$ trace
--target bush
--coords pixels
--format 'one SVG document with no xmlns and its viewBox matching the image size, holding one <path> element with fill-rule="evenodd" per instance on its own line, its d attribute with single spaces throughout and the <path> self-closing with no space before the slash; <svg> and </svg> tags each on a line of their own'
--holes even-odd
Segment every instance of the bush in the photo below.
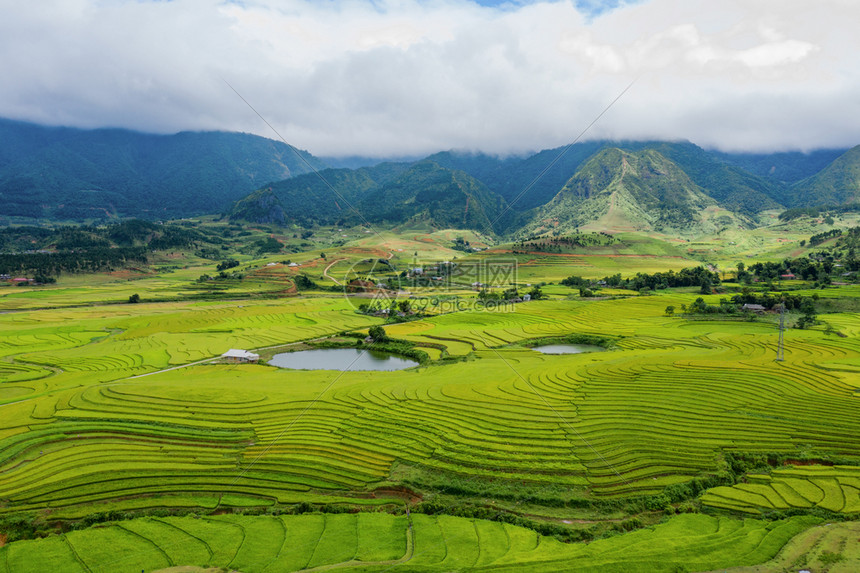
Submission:
<svg viewBox="0 0 860 573">
<path fill-rule="evenodd" d="M 378 325 L 370 327 L 368 332 L 369 336 L 373 339 L 374 342 L 386 342 L 390 340 L 386 334 L 384 328 Z"/>
</svg>

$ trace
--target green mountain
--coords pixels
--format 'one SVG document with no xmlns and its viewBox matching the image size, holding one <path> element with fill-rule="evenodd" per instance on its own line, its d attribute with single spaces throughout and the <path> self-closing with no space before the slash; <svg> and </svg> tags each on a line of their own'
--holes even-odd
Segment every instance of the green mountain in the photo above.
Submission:
<svg viewBox="0 0 860 573">
<path fill-rule="evenodd" d="M 654 149 L 628 151 L 617 148 L 608 148 L 599 152 L 583 165 L 552 200 L 532 213 L 532 222 L 525 227 L 526 234 L 536 234 L 554 230 L 566 231 L 580 227 L 616 230 L 651 230 L 687 234 L 747 223 L 733 213 L 720 206 L 675 163 Z"/>
<path fill-rule="evenodd" d="M 506 201 L 479 181 L 463 171 L 447 169 L 432 161 L 426 160 L 414 165 L 398 177 L 364 196 L 359 205 L 361 214 L 370 222 L 385 222 L 391 224 L 428 224 L 440 228 L 456 228 L 503 232 L 511 225 L 514 215 L 507 207 Z"/>
<path fill-rule="evenodd" d="M 856 146 L 844 153 L 822 170 L 811 177 L 800 182 L 791 189 L 791 195 L 790 206 L 837 205 L 860 202 L 860 146 Z"/>
<path fill-rule="evenodd" d="M 322 163 L 307 152 L 295 151 L 283 143 L 248 134 L 217 132 L 185 132 L 172 135 L 155 135 L 115 129 L 84 130 L 67 128 L 49 128 L 27 123 L 0 119 L 0 215 L 59 220 L 76 220 L 139 217 L 151 219 L 176 218 L 219 211 L 263 184 L 311 171 L 307 163 L 321 169 Z"/>
<path fill-rule="evenodd" d="M 408 164 L 384 163 L 373 167 L 368 167 L 355 170 L 347 169 L 327 169 L 276 182 L 254 192 L 235 203 L 226 213 L 230 219 L 262 223 L 295 224 L 301 226 L 311 226 L 315 224 L 331 224 L 347 219 L 361 221 L 362 210 L 358 208 L 359 201 L 368 193 L 391 181 L 408 169 Z"/>
<path fill-rule="evenodd" d="M 645 148 L 655 150 L 681 168 L 703 192 L 728 209 L 749 215 L 768 209 L 781 207 L 778 199 L 782 194 L 782 185 L 766 179 L 720 160 L 716 155 L 688 142 L 670 143 L 648 143 Z"/>
<path fill-rule="evenodd" d="M 431 161 L 424 160 L 413 165 L 389 163 L 358 169 L 328 169 L 271 184 L 236 202 L 226 214 L 233 220 L 308 226 L 316 224 L 337 224 L 384 223 L 393 225 L 412 224 L 429 225 L 441 228 L 491 229 L 504 230 L 514 218 L 514 212 L 506 211 L 507 203 L 476 179 L 461 171 L 446 169 Z"/>
<path fill-rule="evenodd" d="M 577 169 L 587 160 L 601 149 L 611 145 L 608 141 L 575 143 L 574 145 L 544 150 L 524 158 L 520 157 L 501 158 L 480 153 L 449 151 L 434 154 L 427 158 L 443 167 L 464 171 L 484 184 L 487 188 L 503 197 L 514 211 L 524 211 L 543 205 L 553 198 Z"/>
<path fill-rule="evenodd" d="M 733 165 L 745 171 L 785 186 L 792 185 L 817 173 L 826 167 L 837 158 L 848 150 L 844 148 L 837 149 L 823 149 L 805 152 L 746 153 L 711 152 L 716 158 Z"/>
<path fill-rule="evenodd" d="M 635 152 L 647 149 L 654 149 L 677 164 L 707 194 L 724 206 L 748 214 L 780 206 L 778 199 L 784 189 L 782 184 L 748 172 L 717 155 L 688 142 L 623 142 L 593 141 L 543 151 L 526 158 L 500 158 L 478 153 L 444 152 L 433 155 L 428 158 L 447 168 L 463 170 L 484 183 L 491 190 L 505 198 L 519 212 L 543 205 L 550 201 L 582 165 L 600 151 L 610 148 L 617 148 Z"/>
<path fill-rule="evenodd" d="M 265 224 L 286 225 L 290 219 L 287 208 L 275 193 L 271 187 L 257 190 L 233 204 L 226 214 L 230 219 Z"/>
</svg>

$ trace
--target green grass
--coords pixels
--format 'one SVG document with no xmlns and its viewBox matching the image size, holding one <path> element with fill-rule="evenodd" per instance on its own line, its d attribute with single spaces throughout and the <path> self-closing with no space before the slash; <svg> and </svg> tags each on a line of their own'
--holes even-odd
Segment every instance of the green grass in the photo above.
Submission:
<svg viewBox="0 0 860 573">
<path fill-rule="evenodd" d="M 76 553 L 90 571 L 151 570 L 177 565 L 228 567 L 250 572 L 285 571 L 336 564 L 381 571 L 406 557 L 408 570 L 429 571 L 468 570 L 589 571 L 672 571 L 679 563 L 701 569 L 755 564 L 772 558 L 795 535 L 818 521 L 812 518 L 794 518 L 773 523 L 691 515 L 678 516 L 651 528 L 586 544 L 565 544 L 512 525 L 454 517 L 414 515 L 410 526 L 406 517 L 383 514 L 314 515 L 276 517 L 224 516 L 205 518 L 185 517 L 123 521 L 40 540 L 16 542 L 0 549 L 0 560 L 11 571 L 43 571 L 76 572 L 84 570 Z M 407 537 L 414 542 L 412 554 L 407 553 Z M 373 537 L 371 543 L 360 541 L 364 535 Z"/>
<path fill-rule="evenodd" d="M 776 330 L 770 322 L 695 322 L 662 314 L 667 303 L 688 302 L 697 295 L 672 294 L 617 300 L 530 302 L 509 313 L 479 311 L 444 315 L 388 327 L 389 335 L 410 340 L 445 344 L 452 355 L 472 355 L 472 360 L 391 373 L 290 372 L 261 365 L 200 365 L 139 378 L 127 376 L 217 354 L 230 346 L 249 347 L 322 335 L 350 322 L 357 326 L 376 320 L 351 313 L 342 299 L 322 297 L 232 305 L 222 303 L 166 304 L 153 315 L 134 309 L 74 309 L 2 315 L 0 320 L 21 331 L 42 328 L 47 342 L 12 357 L 62 369 L 26 390 L 23 383 L 8 382 L 2 387 L 19 389 L 5 409 L 0 438 L 0 497 L 9 500 L 5 512 L 51 505 L 55 508 L 179 489 L 191 495 L 224 494 L 223 505 L 268 505 L 302 491 L 360 491 L 386 479 L 395 460 L 469 477 L 583 488 L 600 497 L 653 494 L 674 483 L 719 470 L 719 451 L 799 451 L 802 447 L 860 456 L 854 374 L 820 367 L 857 359 L 859 352 L 852 338 L 827 337 L 820 331 L 789 331 L 785 364 L 773 363 Z M 614 336 L 617 350 L 583 355 L 547 356 L 509 343 L 572 333 Z M 62 333 L 47 332 L 69 318 L 103 337 L 72 339 L 62 348 Z M 777 499 L 746 491 L 747 506 L 780 505 Z M 838 315 L 848 330 L 857 316 Z M 829 424 L 821 425 L 821 412 L 829 412 Z M 832 495 L 825 504 L 847 503 Z"/>
<path fill-rule="evenodd" d="M 455 360 L 387 373 L 279 370 L 265 365 L 187 364 L 216 357 L 229 348 L 268 348 L 381 324 L 381 319 L 355 314 L 352 302 L 334 293 L 227 301 L 95 304 L 135 289 L 154 297 L 183 292 L 200 268 L 124 283 L 60 285 L 55 289 L 0 293 L 0 307 L 22 309 L 0 317 L 0 518 L 20 515 L 71 520 L 109 511 L 267 509 L 295 503 L 402 506 L 403 500 L 371 496 L 375 487 L 408 485 L 431 499 L 457 499 L 435 494 L 441 485 L 421 476 L 452 476 L 478 493 L 471 502 L 554 519 L 625 517 L 619 508 L 603 514 L 564 506 L 574 497 L 606 503 L 662 493 L 667 486 L 724 470 L 724 452 L 779 452 L 799 459 L 810 453 L 860 460 L 860 382 L 860 317 L 851 311 L 828 314 L 825 319 L 847 337 L 826 336 L 822 328 L 786 331 L 786 362 L 774 363 L 777 334 L 774 322 L 699 321 L 664 315 L 665 306 L 689 304 L 700 295 L 679 291 L 601 301 L 568 296 L 577 292 L 557 285 L 545 288 L 551 300 L 517 304 L 511 312 L 465 311 L 385 327 L 391 337 L 443 347 Z M 533 567 L 537 570 L 562 570 L 575 557 L 596 570 L 643 570 L 691 563 L 701 568 L 742 562 L 705 557 L 710 546 L 750 562 L 767 559 L 804 520 L 766 524 L 685 516 L 664 526 L 582 546 L 569 546 L 513 526 L 448 517 L 413 516 L 414 539 L 408 538 L 406 517 L 364 513 L 262 518 L 227 516 L 131 521 L 42 541 L 38 552 L 72 570 L 109 561 L 105 547 L 140 548 L 143 569 L 193 562 L 245 570 L 284 571 L 339 563 L 391 563 L 412 551 L 415 568 Z M 703 498 L 704 505 L 752 515 L 773 510 L 816 509 L 848 513 L 860 511 L 860 478 L 851 466 L 785 468 L 736 486 L 711 489 Z M 524 263 L 529 281 L 687 267 L 686 246 L 629 238 L 623 251 L 533 257 Z M 345 265 L 374 253 L 406 264 L 414 251 L 443 259 L 461 255 L 444 247 L 450 233 L 415 233 L 368 238 L 328 251 L 327 262 L 343 256 Z M 603 336 L 616 341 L 608 352 L 547 357 L 522 346 L 526 341 L 572 334 Z M 829 301 L 857 300 L 860 288 L 849 287 L 820 291 Z M 258 273 L 259 293 L 283 282 L 286 270 Z M 324 267 L 312 252 L 296 259 L 320 274 Z M 22 545 L 11 544 L 1 554 L 19 566 Z M 182 549 L 168 550 L 170 535 L 187 541 Z M 413 467 L 411 475 L 391 471 Z"/>
<path fill-rule="evenodd" d="M 711 489 L 703 496 L 702 501 L 706 506 L 721 507 L 729 506 L 733 509 L 750 513 L 759 513 L 763 511 L 793 508 L 820 508 L 833 512 L 856 513 L 860 512 L 860 467 L 850 466 L 827 466 L 810 465 L 806 466 L 791 466 L 775 469 L 766 483 L 756 485 L 742 484 L 730 487 L 719 487 Z"/>
</svg>

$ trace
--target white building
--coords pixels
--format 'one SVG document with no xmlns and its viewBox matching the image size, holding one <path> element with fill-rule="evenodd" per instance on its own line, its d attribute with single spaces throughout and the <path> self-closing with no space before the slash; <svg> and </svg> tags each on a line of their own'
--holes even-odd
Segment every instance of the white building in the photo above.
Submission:
<svg viewBox="0 0 860 573">
<path fill-rule="evenodd" d="M 255 363 L 259 361 L 260 357 L 259 355 L 246 350 L 236 349 L 231 349 L 220 356 L 224 361 L 230 363 Z"/>
</svg>

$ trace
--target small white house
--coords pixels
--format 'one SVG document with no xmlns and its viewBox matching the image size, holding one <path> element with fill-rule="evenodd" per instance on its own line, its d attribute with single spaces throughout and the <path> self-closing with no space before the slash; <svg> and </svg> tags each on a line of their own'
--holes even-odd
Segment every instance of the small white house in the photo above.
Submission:
<svg viewBox="0 0 860 573">
<path fill-rule="evenodd" d="M 231 349 L 220 356 L 224 361 L 230 363 L 255 363 L 259 361 L 260 357 L 259 355 L 246 350 L 236 349 Z"/>
</svg>

